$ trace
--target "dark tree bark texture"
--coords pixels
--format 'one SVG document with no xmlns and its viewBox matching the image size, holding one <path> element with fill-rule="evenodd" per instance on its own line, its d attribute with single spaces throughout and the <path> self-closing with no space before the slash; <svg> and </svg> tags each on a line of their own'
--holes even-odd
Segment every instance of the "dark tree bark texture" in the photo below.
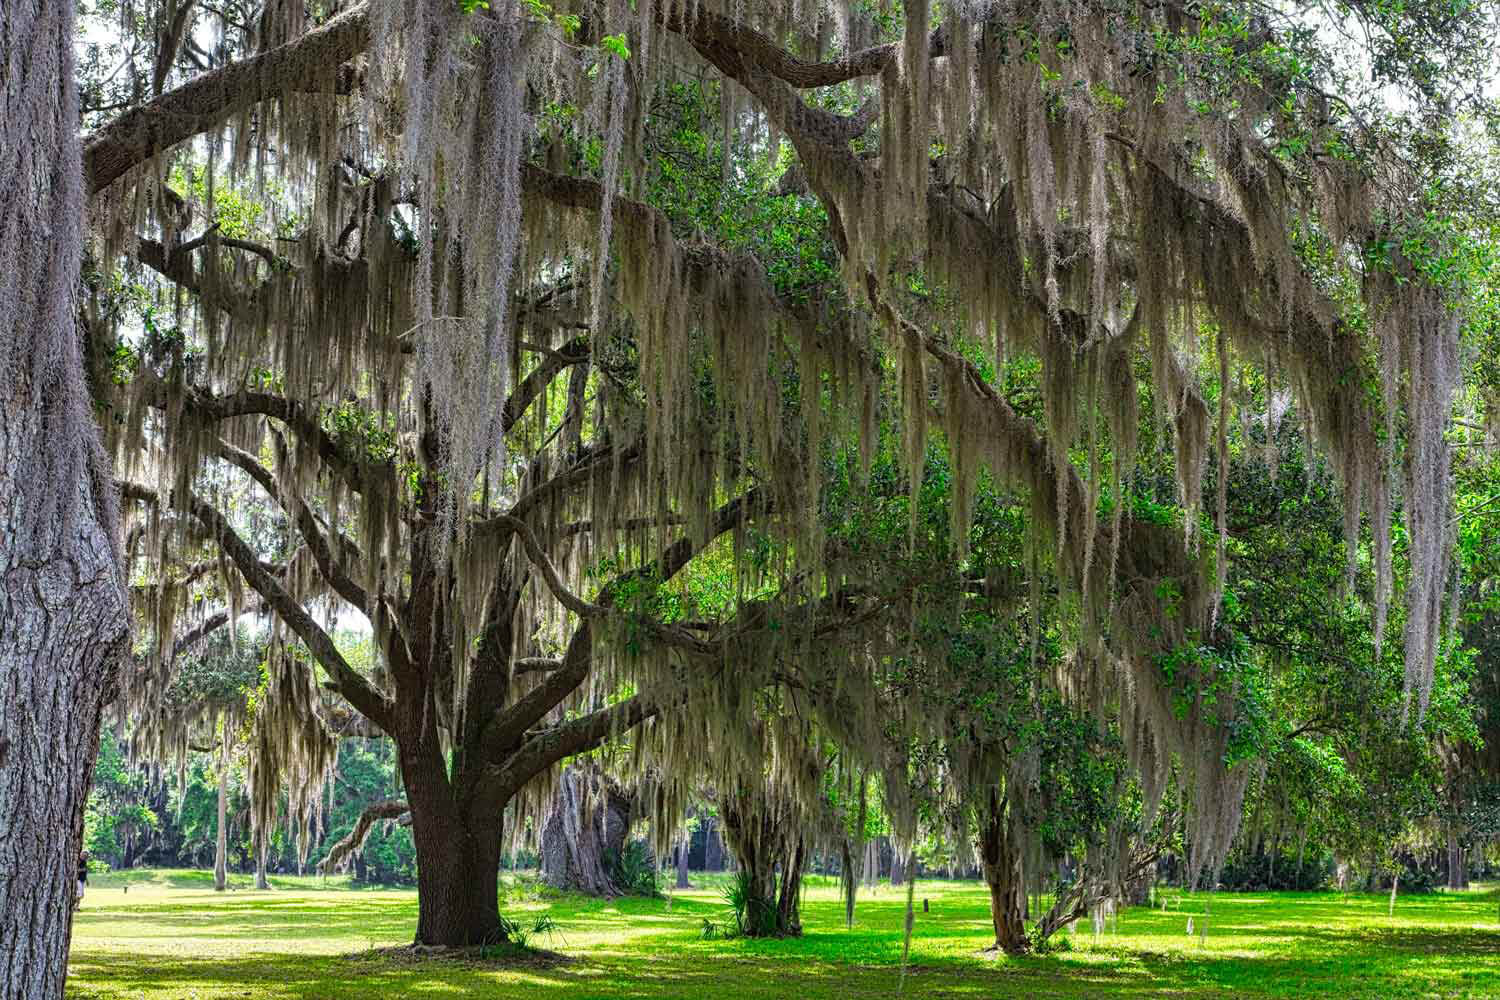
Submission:
<svg viewBox="0 0 1500 1000">
<path fill-rule="evenodd" d="M 90 411 L 74 302 L 82 245 L 83 182 L 74 63 L 74 4 L 43 0 L 8 0 L 0 6 L 0 211 L 0 427 L 0 1000 L 56 1000 L 63 995 L 85 800 L 96 752 L 101 710 L 126 643 L 127 625 L 115 544 L 114 490 Z"/>
<path fill-rule="evenodd" d="M 1456 831 L 1450 827 L 1447 836 L 1447 858 L 1448 888 L 1452 890 L 1463 890 L 1468 888 L 1469 884 L 1466 860 L 1466 853 Z"/>
<path fill-rule="evenodd" d="M 995 938 L 994 947 L 1010 955 L 1021 955 L 1027 953 L 1029 945 L 1025 927 L 1026 895 L 1024 884 L 1021 845 L 1008 818 L 1005 799 L 992 791 L 988 815 L 980 839 L 980 857 L 984 878 L 990 893 L 991 914 Z"/>
<path fill-rule="evenodd" d="M 690 834 L 684 834 L 677 847 L 676 854 L 676 875 L 675 888 L 684 889 L 692 887 L 689 877 L 689 857 L 691 846 L 691 838 Z"/>
</svg>

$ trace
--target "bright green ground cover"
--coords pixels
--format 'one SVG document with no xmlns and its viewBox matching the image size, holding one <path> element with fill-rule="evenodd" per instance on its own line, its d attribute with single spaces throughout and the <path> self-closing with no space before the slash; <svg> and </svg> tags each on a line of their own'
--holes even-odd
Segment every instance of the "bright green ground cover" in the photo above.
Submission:
<svg viewBox="0 0 1500 1000">
<path fill-rule="evenodd" d="M 135 872 L 126 893 L 119 876 L 95 877 L 76 923 L 69 997 L 165 1000 L 296 1000 L 389 997 L 567 1000 L 608 997 L 753 998 L 982 997 L 1500 997 L 1500 891 L 1401 897 L 1391 918 L 1385 896 L 1325 893 L 1216 896 L 1204 941 L 1184 934 L 1188 914 L 1201 927 L 1204 899 L 1169 897 L 1169 909 L 1129 909 L 1097 942 L 1087 926 L 1069 936 L 1072 950 L 1024 960 L 996 959 L 979 953 L 988 940 L 986 896 L 976 883 L 920 882 L 911 964 L 901 984 L 900 957 L 904 894 L 887 887 L 861 901 L 856 928 L 845 930 L 835 886 L 822 880 L 810 887 L 804 909 L 806 937 L 786 941 L 703 940 L 703 919 L 722 921 L 726 909 L 713 883 L 667 900 L 553 898 L 513 888 L 505 911 L 517 918 L 548 912 L 561 931 L 538 942 L 570 957 L 562 966 L 440 959 L 369 953 L 409 941 L 415 923 L 416 897 L 411 891 L 350 890 L 341 880 L 278 879 L 276 892 L 256 893 L 239 877 L 240 891 L 216 896 L 205 872 Z M 930 899 L 931 913 L 919 912 L 922 897 Z"/>
</svg>

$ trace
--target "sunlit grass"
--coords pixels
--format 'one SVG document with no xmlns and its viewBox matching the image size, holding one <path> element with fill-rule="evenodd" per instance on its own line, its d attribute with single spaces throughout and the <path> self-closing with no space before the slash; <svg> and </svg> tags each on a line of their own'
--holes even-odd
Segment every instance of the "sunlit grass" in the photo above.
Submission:
<svg viewBox="0 0 1500 1000">
<path fill-rule="evenodd" d="M 444 998 L 752 997 L 841 998 L 904 995 L 920 997 L 1500 997 L 1500 891 L 1401 897 L 1390 917 L 1385 895 L 1302 893 L 1166 897 L 1167 907 L 1128 910 L 1097 940 L 1086 925 L 1065 937 L 1069 950 L 1017 961 L 980 954 L 991 938 L 986 894 L 976 883 L 919 882 L 911 961 L 903 982 L 900 962 L 905 891 L 886 887 L 861 898 L 854 930 L 846 929 L 834 884 L 815 879 L 804 902 L 805 937 L 773 941 L 702 939 L 703 920 L 723 923 L 727 912 L 714 879 L 697 877 L 700 887 L 663 900 L 595 900 L 511 891 L 505 911 L 524 922 L 547 911 L 560 930 L 533 943 L 569 956 L 561 966 L 437 960 L 371 953 L 411 940 L 417 905 L 413 891 L 351 890 L 344 880 L 277 878 L 274 892 L 254 892 L 247 878 L 235 877 L 237 891 L 217 895 L 206 872 L 141 872 L 95 878 L 76 920 L 69 997 L 139 1000 L 303 1000 L 402 996 Z M 1192 915 L 1196 934 L 1184 933 Z"/>
</svg>

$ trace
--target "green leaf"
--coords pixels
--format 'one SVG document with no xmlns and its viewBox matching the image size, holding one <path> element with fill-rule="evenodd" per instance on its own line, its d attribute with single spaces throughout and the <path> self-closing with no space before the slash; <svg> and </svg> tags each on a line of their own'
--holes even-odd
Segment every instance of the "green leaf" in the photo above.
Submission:
<svg viewBox="0 0 1500 1000">
<path fill-rule="evenodd" d="M 614 54 L 624 60 L 629 60 L 631 53 L 624 35 L 619 33 L 618 35 L 607 35 L 600 39 L 600 47 Z"/>
</svg>

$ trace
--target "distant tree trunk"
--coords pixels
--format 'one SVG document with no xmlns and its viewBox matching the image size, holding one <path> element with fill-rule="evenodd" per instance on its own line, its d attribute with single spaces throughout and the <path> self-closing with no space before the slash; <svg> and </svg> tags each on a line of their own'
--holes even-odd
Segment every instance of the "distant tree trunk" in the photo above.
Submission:
<svg viewBox="0 0 1500 1000">
<path fill-rule="evenodd" d="M 805 848 L 800 833 L 786 828 L 787 822 L 778 809 L 752 794 L 743 802 L 727 796 L 720 811 L 726 840 L 738 865 L 738 886 L 744 895 L 741 913 L 741 932 L 752 937 L 799 936 L 802 932 L 800 920 L 800 890 Z M 781 876 L 778 892 L 778 870 Z"/>
<path fill-rule="evenodd" d="M 604 897 L 621 895 L 626 889 L 617 879 L 617 870 L 630 825 L 630 800 L 610 781 L 606 780 L 593 793 L 600 801 L 589 802 L 590 790 L 584 786 L 590 778 L 575 768 L 568 768 L 561 774 L 549 814 L 544 824 L 541 841 L 541 868 L 543 881 L 554 887 Z"/>
<path fill-rule="evenodd" d="M 801 882 L 806 859 L 806 848 L 802 838 L 798 837 L 781 864 L 781 884 L 777 908 L 779 928 L 784 935 L 800 936 L 802 931 L 800 920 L 800 898 Z"/>
<path fill-rule="evenodd" d="M 893 849 L 890 873 L 890 885 L 895 886 L 903 885 L 907 879 L 907 858 L 899 851 Z"/>
<path fill-rule="evenodd" d="M 714 816 L 705 817 L 705 831 L 704 848 L 705 852 L 704 869 L 710 871 L 723 871 L 725 866 L 725 853 L 724 846 L 720 832 L 720 824 Z"/>
<path fill-rule="evenodd" d="M 1447 835 L 1447 852 L 1448 888 L 1452 890 L 1462 890 L 1468 888 L 1468 883 L 1465 852 L 1459 840 L 1457 832 L 1451 825 Z"/>
<path fill-rule="evenodd" d="M 217 802 L 217 826 L 214 873 L 215 877 L 215 891 L 223 892 L 227 887 L 227 794 L 229 763 L 229 728 L 226 720 L 221 746 L 221 756 L 218 777 Z"/>
<path fill-rule="evenodd" d="M 79 279 L 84 201 L 75 65 L 75 4 L 50 0 L 4 0 L 0 14 L 0 233 L 5 233 L 0 280 L 0 610 L 0 1000 L 55 1000 L 63 996 L 85 803 L 97 750 L 100 715 L 126 642 L 128 619 L 115 547 L 115 490 L 92 417 L 77 324 L 76 287 Z"/>
<path fill-rule="evenodd" d="M 685 833 L 678 845 L 676 863 L 676 878 L 675 887 L 681 889 L 692 888 L 689 879 L 689 854 L 691 846 L 691 836 Z"/>
<path fill-rule="evenodd" d="M 991 912 L 995 938 L 994 947 L 1010 955 L 1023 955 L 1030 949 L 1024 923 L 1026 903 L 1020 842 L 1009 822 L 1004 800 L 992 791 L 988 818 L 980 837 L 980 855 L 984 877 L 990 893 Z"/>
<path fill-rule="evenodd" d="M 266 890 L 270 888 L 267 876 L 267 845 L 261 836 L 257 835 L 255 845 L 256 870 L 255 875 L 255 889 L 260 890 Z"/>
<path fill-rule="evenodd" d="M 846 928 L 853 928 L 858 886 L 858 882 L 855 876 L 852 844 L 846 835 L 840 839 L 840 876 L 841 888 L 845 909 Z"/>
</svg>

